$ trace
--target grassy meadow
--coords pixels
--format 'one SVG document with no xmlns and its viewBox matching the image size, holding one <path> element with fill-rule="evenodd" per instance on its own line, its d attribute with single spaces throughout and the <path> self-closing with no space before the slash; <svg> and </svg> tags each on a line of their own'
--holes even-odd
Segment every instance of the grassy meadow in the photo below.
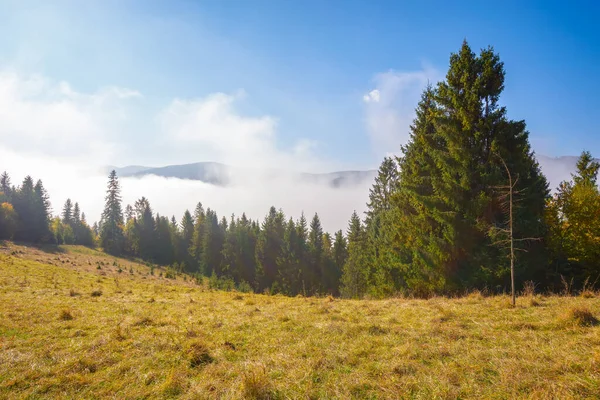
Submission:
<svg viewBox="0 0 600 400">
<path fill-rule="evenodd" d="M 166 271 L 78 246 L 41 249 L 0 242 L 0 398 L 54 399 L 87 398 L 152 399 L 156 398 L 291 399 L 387 399 L 526 398 L 539 399 L 600 398 L 600 296 L 590 291 L 579 297 L 529 295 L 518 298 L 516 307 L 511 307 L 508 296 L 485 297 L 478 293 L 460 298 L 353 300 L 273 296 L 214 291 L 181 275 L 167 278 Z"/>
</svg>

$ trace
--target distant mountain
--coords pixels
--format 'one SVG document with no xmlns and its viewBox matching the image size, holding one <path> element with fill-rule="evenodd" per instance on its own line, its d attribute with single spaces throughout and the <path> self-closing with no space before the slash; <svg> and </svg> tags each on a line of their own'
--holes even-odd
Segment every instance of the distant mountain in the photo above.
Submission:
<svg viewBox="0 0 600 400">
<path fill-rule="evenodd" d="M 354 186 L 372 182 L 376 176 L 377 170 L 353 171 L 340 171 L 328 173 L 290 173 L 286 174 L 276 170 L 260 171 L 247 168 L 232 167 L 225 164 L 214 162 L 200 162 L 196 163 L 158 167 L 150 167 L 135 165 L 123 167 L 107 167 L 111 169 L 115 169 L 119 177 L 141 177 L 151 175 L 169 178 L 175 178 L 199 181 L 219 186 L 228 186 L 232 184 L 236 177 L 242 176 L 249 179 L 260 176 L 270 178 L 284 177 L 288 178 L 296 178 L 301 182 L 320 184 L 324 184 L 337 188 Z M 577 156 L 570 156 L 550 157 L 542 155 L 536 155 L 537 159 L 550 184 L 550 188 L 554 190 L 562 181 L 571 179 L 571 175 L 576 169 Z"/>
<path fill-rule="evenodd" d="M 107 172 L 111 172 L 109 171 L 114 170 L 116 171 L 118 176 L 130 176 L 134 174 L 142 172 L 146 170 L 152 169 L 152 167 L 148 167 L 135 165 L 131 165 L 131 166 L 122 167 L 108 166 L 105 168 Z"/>
<path fill-rule="evenodd" d="M 274 178 L 281 176 L 282 172 L 274 170 L 262 171 L 232 167 L 221 163 L 211 162 L 200 162 L 196 163 L 158 167 L 132 166 L 120 167 L 107 167 L 116 170 L 119 177 L 140 177 L 152 175 L 161 177 L 194 180 L 219 186 L 228 186 L 232 183 L 236 174 L 249 177 L 261 174 L 269 178 Z M 320 184 L 326 184 L 336 188 L 359 185 L 373 180 L 376 174 L 376 170 L 368 170 L 364 171 L 340 171 L 328 173 L 291 173 L 283 176 L 297 178 L 302 182 Z"/>
</svg>

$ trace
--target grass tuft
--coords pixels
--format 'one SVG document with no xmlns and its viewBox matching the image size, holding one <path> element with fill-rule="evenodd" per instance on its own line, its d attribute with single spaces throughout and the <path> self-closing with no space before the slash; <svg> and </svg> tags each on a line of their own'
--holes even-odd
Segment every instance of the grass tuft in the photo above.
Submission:
<svg viewBox="0 0 600 400">
<path fill-rule="evenodd" d="M 197 341 L 191 344 L 188 349 L 189 363 L 190 367 L 193 368 L 201 367 L 214 361 L 214 359 L 209 352 L 208 347 L 202 342 Z"/>
<path fill-rule="evenodd" d="M 71 311 L 66 309 L 63 309 L 60 313 L 59 319 L 63 321 L 67 321 L 75 319 Z"/>
<path fill-rule="evenodd" d="M 600 322 L 587 307 L 581 306 L 575 306 L 567 310 L 567 312 L 563 315 L 562 319 L 564 323 L 578 326 L 583 327 L 595 326 Z"/>
<path fill-rule="evenodd" d="M 178 370 L 172 369 L 163 384 L 161 388 L 162 393 L 166 396 L 174 397 L 179 396 L 184 393 L 185 389 L 186 381 L 186 376 L 183 372 Z"/>
<path fill-rule="evenodd" d="M 583 290 L 580 294 L 581 297 L 584 298 L 592 298 L 596 297 L 596 293 L 594 291 L 587 289 L 589 290 Z"/>
<path fill-rule="evenodd" d="M 247 369 L 243 376 L 243 397 L 247 399 L 260 400 L 270 400 L 276 398 L 276 394 L 268 377 L 264 366 L 260 365 L 255 365 Z"/>
<path fill-rule="evenodd" d="M 103 293 L 102 290 L 98 289 L 91 292 L 91 297 L 98 297 L 102 296 Z"/>
</svg>

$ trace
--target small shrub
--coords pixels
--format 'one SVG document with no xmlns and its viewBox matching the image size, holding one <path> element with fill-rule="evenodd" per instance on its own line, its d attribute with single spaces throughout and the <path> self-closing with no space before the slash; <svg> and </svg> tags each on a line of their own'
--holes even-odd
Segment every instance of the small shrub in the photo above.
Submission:
<svg viewBox="0 0 600 400">
<path fill-rule="evenodd" d="M 123 272 L 123 271 L 119 266 L 119 269 L 117 271 L 119 274 Z"/>
<path fill-rule="evenodd" d="M 61 311 L 59 319 L 64 321 L 73 320 L 74 318 L 70 310 L 67 310 L 65 309 Z"/>
<path fill-rule="evenodd" d="M 95 290 L 91 292 L 91 296 L 94 297 L 98 297 L 102 296 L 103 292 L 99 289 L 97 290 Z"/>
<path fill-rule="evenodd" d="M 99 264 L 96 269 L 99 270 L 103 269 L 102 268 Z"/>
<path fill-rule="evenodd" d="M 572 324 L 578 326 L 584 327 L 597 325 L 599 321 L 598 320 L 587 307 L 580 306 L 576 306 L 571 308 L 565 313 L 563 317 L 563 321 L 568 324 Z"/>
<path fill-rule="evenodd" d="M 79 293 L 73 289 L 70 289 L 69 293 L 70 297 L 73 297 L 80 296 L 80 293 Z"/>
<path fill-rule="evenodd" d="M 189 347 L 188 352 L 189 357 L 190 361 L 190 367 L 193 368 L 200 367 L 213 362 L 214 358 L 210 354 L 207 347 L 204 343 L 200 342 L 195 342 Z"/>
</svg>

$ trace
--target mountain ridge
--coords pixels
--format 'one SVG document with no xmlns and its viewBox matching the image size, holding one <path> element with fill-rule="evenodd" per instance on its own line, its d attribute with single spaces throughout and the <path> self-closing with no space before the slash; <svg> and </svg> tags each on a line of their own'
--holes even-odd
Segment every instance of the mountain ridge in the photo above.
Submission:
<svg viewBox="0 0 600 400">
<path fill-rule="evenodd" d="M 198 181 L 218 186 L 228 186 L 233 184 L 236 176 L 255 177 L 261 175 L 267 178 L 274 178 L 282 176 L 296 178 L 301 182 L 307 183 L 326 184 L 335 188 L 347 187 L 372 182 L 378 171 L 374 169 L 364 170 L 347 170 L 319 173 L 284 171 L 273 169 L 259 169 L 235 167 L 223 163 L 207 161 L 201 162 L 169 165 L 157 167 L 153 167 L 138 165 L 130 165 L 122 167 L 108 166 L 104 170 L 115 170 L 120 177 L 128 177 L 139 178 L 150 175 L 168 178 L 173 178 Z M 570 179 L 572 174 L 576 169 L 577 156 L 556 156 L 536 155 L 536 158 L 552 189 L 556 187 L 561 181 Z"/>
</svg>

